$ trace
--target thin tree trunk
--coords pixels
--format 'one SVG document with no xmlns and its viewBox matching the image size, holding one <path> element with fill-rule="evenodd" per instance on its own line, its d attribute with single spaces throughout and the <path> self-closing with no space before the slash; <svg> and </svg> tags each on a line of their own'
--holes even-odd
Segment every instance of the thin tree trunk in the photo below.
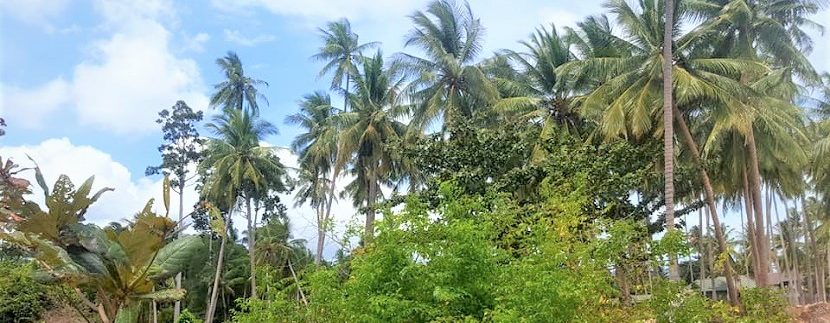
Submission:
<svg viewBox="0 0 830 323">
<path fill-rule="evenodd" d="M 288 266 L 289 268 L 296 285 L 297 285 L 298 292 L 304 305 L 308 307 L 308 303 L 303 291 L 302 292 L 302 287 L 294 269 L 293 268 L 292 263 L 290 259 L 288 259 Z"/>
<path fill-rule="evenodd" d="M 769 257 L 769 250 L 768 241 L 764 229 L 764 217 L 761 197 L 760 184 L 761 178 L 759 168 L 759 159 L 757 153 L 757 148 L 754 135 L 754 130 L 750 128 L 746 136 L 750 160 L 750 173 L 749 180 L 753 199 L 754 213 L 756 228 L 755 232 L 756 236 L 756 242 L 760 248 L 757 253 L 759 257 L 759 268 L 756 269 L 756 282 L 759 287 L 768 287 Z"/>
<path fill-rule="evenodd" d="M 812 265 L 815 284 L 815 290 L 811 296 L 814 301 L 818 298 L 823 300 L 825 298 L 823 282 L 818 253 L 818 248 L 815 237 L 815 233 L 811 218 L 808 213 L 806 201 L 806 197 L 802 195 L 802 208 L 804 212 L 804 218 L 807 234 L 809 241 L 812 257 L 810 257 Z"/>
<path fill-rule="evenodd" d="M 348 112 L 348 104 L 350 85 L 350 75 L 347 71 L 346 76 L 346 85 L 344 93 L 344 112 Z"/>
<path fill-rule="evenodd" d="M 228 221 L 225 221 L 225 225 L 220 246 L 219 253 L 217 258 L 217 262 L 213 285 L 212 287 L 210 304 L 207 312 L 205 322 L 208 323 L 212 323 L 214 318 L 215 311 L 218 299 L 219 282 L 222 270 L 223 264 L 224 254 L 228 231 Z"/>
<path fill-rule="evenodd" d="M 179 230 L 181 230 L 183 226 L 183 217 L 184 213 L 183 200 L 183 191 L 185 187 L 185 179 L 182 175 L 179 179 L 179 210 L 178 221 L 177 225 Z M 181 309 L 181 300 L 177 300 L 174 305 L 174 322 L 177 322 L 180 315 Z M 175 285 L 177 289 L 182 289 L 182 273 L 178 273 L 175 277 Z"/>
<path fill-rule="evenodd" d="M 157 323 L 158 321 L 158 306 L 156 300 L 153 300 L 152 303 L 152 321 L 153 323 Z M 154 288 L 153 286 L 152 291 L 155 292 L 155 287 Z"/>
<path fill-rule="evenodd" d="M 674 210 L 673 160 L 674 156 L 673 137 L 674 133 L 673 128 L 673 111 L 672 107 L 673 99 L 673 83 L 672 78 L 673 56 L 672 52 L 673 38 L 673 24 L 674 0 L 666 0 L 665 13 L 665 22 L 662 54 L 663 58 L 662 74 L 663 78 L 663 100 L 664 148 L 664 163 L 666 220 L 667 234 L 673 232 L 675 223 Z M 680 281 L 680 276 L 676 254 L 669 254 L 669 279 L 673 281 Z"/>
<path fill-rule="evenodd" d="M 325 217 L 326 220 L 330 219 L 331 213 L 333 207 L 334 195 L 336 180 L 341 170 L 336 166 L 334 167 L 333 173 L 329 191 L 328 194 L 328 198 Z"/>
<path fill-rule="evenodd" d="M 703 219 L 703 213 L 704 211 L 702 207 L 699 211 L 699 240 L 697 244 L 699 256 L 699 279 L 701 287 L 706 276 L 704 251 L 705 231 Z"/>
<path fill-rule="evenodd" d="M 790 255 L 792 260 L 792 265 L 793 277 L 791 278 L 793 281 L 793 288 L 795 292 L 796 304 L 799 305 L 803 303 L 802 291 L 801 282 L 801 276 L 799 268 L 796 237 L 795 228 L 787 224 L 790 233 L 790 237 L 789 245 L 792 250 L 792 254 Z M 788 217 L 787 213 L 789 210 L 788 204 L 786 198 L 782 197 L 782 201 L 784 205 L 785 211 L 785 217 Z"/>
<path fill-rule="evenodd" d="M 318 205 L 316 211 L 318 222 L 318 233 L 316 250 L 315 259 L 315 265 L 320 265 L 322 261 L 322 255 L 324 247 L 325 233 L 325 228 L 324 228 L 326 220 L 324 217 L 324 205 Z"/>
<path fill-rule="evenodd" d="M 718 247 L 719 253 L 726 254 L 727 258 L 724 265 L 725 277 L 728 290 L 729 301 L 734 306 L 738 306 L 740 302 L 739 297 L 739 288 L 735 281 L 735 272 L 731 257 L 729 256 L 728 247 L 718 214 L 717 209 L 714 190 L 707 172 L 701 159 L 699 150 L 690 131 L 683 115 L 675 105 L 672 105 L 674 116 L 677 123 L 683 139 L 692 156 L 693 161 L 697 164 L 699 175 L 703 184 L 708 213 L 707 218 L 711 217 L 713 223 L 715 236 L 718 242 Z"/>
<path fill-rule="evenodd" d="M 743 250 L 745 261 L 744 259 L 745 274 L 750 276 L 749 263 L 753 259 L 750 254 L 749 251 L 754 248 L 752 246 L 753 244 L 750 235 L 748 231 L 748 225 L 745 221 L 746 208 L 740 208 L 740 214 L 741 226 L 740 228 L 746 238 L 747 244 L 746 250 Z"/>
<path fill-rule="evenodd" d="M 792 287 L 793 281 L 792 269 L 791 269 L 789 257 L 787 252 L 788 248 L 781 229 L 779 227 L 779 232 L 778 236 L 780 245 L 781 243 L 783 261 L 783 265 L 780 271 L 780 274 L 782 278 L 786 277 L 788 281 L 788 289 L 791 289 L 788 293 L 788 299 L 791 303 L 795 303 L 793 299 Z M 774 195 L 772 200 L 775 216 L 776 224 L 780 226 L 781 222 L 777 206 L 777 200 Z M 781 289 L 784 290 L 784 283 L 785 279 L 781 279 L 779 284 Z"/>
<path fill-rule="evenodd" d="M 711 249 L 711 245 L 708 238 L 706 241 L 706 251 L 709 264 L 710 268 L 710 275 L 711 297 L 713 300 L 717 300 L 717 296 L 715 288 L 715 272 L 714 257 Z M 706 236 L 710 236 L 710 223 L 711 215 L 707 209 L 706 218 Z"/>
<path fill-rule="evenodd" d="M 753 198 L 749 186 L 749 177 L 747 174 L 745 166 L 744 178 L 744 202 L 747 220 L 747 237 L 750 243 L 751 249 L 753 277 L 757 280 L 758 269 L 760 265 L 759 254 L 759 248 L 757 238 L 755 234 L 756 228 L 753 208 L 752 203 Z"/>
<path fill-rule="evenodd" d="M 693 263 L 691 253 L 690 253 L 688 257 L 688 267 L 690 282 L 694 281 L 694 276 Z M 684 214 L 684 234 L 687 238 L 687 240 L 689 236 L 688 227 L 688 223 L 686 214 Z"/>
<path fill-rule="evenodd" d="M 255 252 L 255 223 L 254 214 L 252 213 L 251 200 L 251 196 L 246 196 L 246 203 L 248 223 L 248 244 L 250 265 L 251 275 L 250 279 L 251 283 L 251 298 L 257 299 L 256 283 Z"/>
<path fill-rule="evenodd" d="M 366 219 L 364 237 L 364 241 L 366 245 L 373 239 L 374 233 L 375 209 L 375 202 L 377 199 L 377 185 L 374 179 L 369 179 L 368 181 L 367 204 L 366 202 L 367 208 Z M 375 176 L 370 176 L 368 177 L 372 178 Z"/>
</svg>

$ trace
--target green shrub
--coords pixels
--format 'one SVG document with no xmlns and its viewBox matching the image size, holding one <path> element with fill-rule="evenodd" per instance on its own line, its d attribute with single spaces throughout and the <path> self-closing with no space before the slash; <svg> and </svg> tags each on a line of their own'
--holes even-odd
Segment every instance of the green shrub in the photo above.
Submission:
<svg viewBox="0 0 830 323">
<path fill-rule="evenodd" d="M 180 314 L 180 315 L 176 323 L 202 323 L 203 321 L 196 316 L 187 309 L 184 309 Z"/>
<path fill-rule="evenodd" d="M 658 322 L 709 322 L 713 320 L 712 301 L 704 296 L 698 291 L 691 289 L 684 284 L 666 281 L 662 281 L 656 285 L 651 298 L 649 304 Z"/>
<path fill-rule="evenodd" d="M 786 322 L 792 319 L 787 311 L 788 303 L 781 290 L 765 288 L 751 288 L 740 291 L 743 304 L 745 308 L 745 314 L 741 321 L 750 322 Z"/>
<path fill-rule="evenodd" d="M 0 322 L 29 322 L 38 320 L 49 304 L 48 287 L 34 280 L 33 275 L 35 269 L 34 264 L 20 261 L 0 261 Z"/>
</svg>

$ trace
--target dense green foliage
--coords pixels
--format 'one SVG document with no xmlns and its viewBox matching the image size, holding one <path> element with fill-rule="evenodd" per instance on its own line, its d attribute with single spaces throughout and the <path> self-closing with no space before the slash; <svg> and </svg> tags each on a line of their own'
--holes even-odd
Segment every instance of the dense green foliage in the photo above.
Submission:
<svg viewBox="0 0 830 323">
<path fill-rule="evenodd" d="M 52 303 L 49 297 L 48 287 L 38 282 L 34 279 L 35 267 L 33 263 L 21 261 L 5 261 L 0 261 L 0 322 L 27 322 L 36 321 Z"/>
<path fill-rule="evenodd" d="M 324 63 L 318 76 L 330 76 L 330 92 L 317 91 L 303 97 L 285 122 L 301 129 L 290 145 L 299 160 L 298 169 L 285 167 L 274 148 L 263 143 L 278 130 L 259 115 L 265 82 L 246 74 L 241 60 L 233 51 L 216 61 L 224 76 L 215 86 L 209 105 L 217 109 L 206 127 L 214 137 L 203 141 L 196 130 L 202 115 L 181 102 L 159 114 L 163 132 L 162 163 L 147 172 L 172 174 L 174 187 L 183 192 L 191 163 L 198 163 L 196 182 L 200 200 L 188 216 L 198 234 L 182 236 L 177 223 L 169 220 L 170 182 L 164 178 L 164 216 L 153 211 L 151 202 L 125 225 L 116 221 L 104 229 L 86 222 L 84 215 L 107 188 L 91 195 L 92 178 L 77 187 L 63 175 L 50 191 L 36 165 L 32 171 L 46 198 L 43 207 L 28 199 L 31 183 L 19 177 L 25 170 L 8 160 L 0 166 L 0 251 L 9 256 L 34 258 L 37 264 L 18 267 L 0 262 L 0 320 L 34 319 L 47 304 L 45 287 L 32 278 L 45 276 L 71 290 L 78 303 L 105 322 L 173 321 L 172 300 L 181 301 L 181 322 L 324 322 L 784 322 L 788 305 L 826 301 L 830 266 L 830 75 L 819 76 L 806 58 L 813 46 L 804 29 L 818 26 L 808 19 L 822 8 L 823 1 L 726 0 L 608 0 L 604 6 L 608 14 L 589 17 L 573 26 L 541 26 L 516 50 L 506 49 L 482 58 L 484 28 L 467 3 L 436 0 L 408 16 L 412 26 L 405 36 L 405 51 L 385 58 L 377 42 L 362 43 L 345 18 L 319 28 L 322 44 L 313 58 Z M 315 211 L 317 242 L 313 253 L 302 239 L 295 239 L 280 194 L 288 192 Z M 349 216 L 334 206 L 337 199 L 350 200 L 364 224 L 340 231 L 334 220 Z M 728 298 L 701 287 L 700 279 L 725 280 Z M 324 259 L 325 241 L 341 244 L 335 259 Z M 752 276 L 760 288 L 736 285 L 738 275 Z M 721 220 L 741 209 L 740 228 Z M 233 224 L 242 216 L 247 224 L 241 231 Z"/>
</svg>

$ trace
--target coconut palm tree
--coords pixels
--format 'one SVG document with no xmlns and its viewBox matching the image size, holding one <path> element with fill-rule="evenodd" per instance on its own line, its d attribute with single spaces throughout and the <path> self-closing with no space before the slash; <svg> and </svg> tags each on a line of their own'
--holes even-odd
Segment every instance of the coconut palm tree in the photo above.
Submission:
<svg viewBox="0 0 830 323">
<path fill-rule="evenodd" d="M 660 136 L 664 131 L 664 126 L 656 121 L 656 116 L 661 115 L 666 102 L 663 97 L 663 56 L 665 28 L 662 2 L 653 0 L 640 1 L 637 9 L 631 7 L 626 1 L 614 0 L 605 4 L 616 17 L 618 24 L 622 29 L 622 38 L 611 34 L 589 38 L 587 44 L 600 44 L 598 50 L 578 50 L 583 55 L 596 53 L 601 56 L 586 56 L 582 60 L 565 63 L 558 71 L 567 77 L 596 85 L 579 99 L 583 115 L 598 122 L 598 131 L 606 137 L 641 137 L 647 135 Z M 683 141 L 696 163 L 705 189 L 705 198 L 712 217 L 721 254 L 728 249 L 723 236 L 715 202 L 714 191 L 700 157 L 700 153 L 683 115 L 679 110 L 702 106 L 723 108 L 734 104 L 732 98 L 736 92 L 742 90 L 737 81 L 724 76 L 736 74 L 743 70 L 757 71 L 764 66 L 736 59 L 716 58 L 702 54 L 700 43 L 713 35 L 706 28 L 696 28 L 684 34 L 679 34 L 679 25 L 685 15 L 684 5 L 674 7 L 673 17 L 678 17 L 673 23 L 674 36 L 672 78 L 673 92 L 671 104 L 673 120 L 678 124 Z M 588 36 L 599 34 L 611 28 L 602 28 L 601 20 L 595 20 L 579 33 Z M 730 300 L 737 304 L 736 288 L 730 288 Z M 734 286 L 731 270 L 726 269 L 728 285 Z M 604 50 L 603 44 L 610 44 L 615 50 Z"/>
<path fill-rule="evenodd" d="M 478 19 L 474 17 L 468 3 L 461 7 L 451 0 L 437 0 L 429 3 L 425 12 L 416 10 L 410 17 L 415 26 L 406 36 L 405 46 L 415 46 L 426 54 L 425 58 L 403 53 L 396 54 L 396 64 L 402 65 L 407 73 L 413 77 L 407 91 L 411 97 L 413 104 L 411 125 L 418 130 L 422 130 L 435 120 L 443 119 L 445 128 L 457 122 L 477 116 L 477 112 L 488 107 L 498 99 L 498 90 L 494 84 L 487 79 L 475 60 L 482 47 L 483 28 Z"/>
<path fill-rule="evenodd" d="M 215 92 L 210 100 L 211 107 L 221 107 L 224 109 L 232 109 L 241 110 L 246 107 L 252 115 L 258 115 L 259 111 L 258 99 L 268 104 L 267 98 L 259 92 L 258 87 L 263 85 L 267 87 L 268 83 L 245 75 L 241 61 L 235 52 L 229 51 L 225 57 L 217 59 L 216 62 L 220 67 L 225 75 L 225 80 L 219 83 L 214 86 Z"/>
<path fill-rule="evenodd" d="M 301 169 L 297 179 L 298 186 L 295 195 L 295 205 L 298 206 L 308 203 L 315 211 L 317 219 L 317 227 L 318 235 L 315 258 L 315 264 L 320 265 L 322 262 L 322 254 L 324 246 L 326 232 L 330 219 L 326 218 L 326 212 L 328 193 L 331 183 L 326 177 L 320 176 L 306 169 Z"/>
<path fill-rule="evenodd" d="M 344 110 L 348 110 L 348 101 L 351 77 L 357 73 L 359 59 L 362 55 L 363 51 L 373 48 L 380 43 L 374 42 L 360 44 L 358 35 L 352 31 L 350 23 L 346 18 L 337 21 L 329 22 L 325 28 L 319 28 L 320 37 L 324 42 L 323 46 L 319 48 L 318 53 L 312 56 L 313 59 L 325 62 L 324 66 L 317 77 L 321 77 L 328 74 L 332 73 L 331 90 L 342 90 L 344 97 Z"/>
<path fill-rule="evenodd" d="M 333 186 L 339 172 L 333 169 L 337 150 L 337 140 L 338 130 L 332 122 L 332 116 L 338 111 L 330 105 L 330 96 L 321 92 L 306 95 L 300 103 L 300 112 L 286 117 L 286 123 L 299 126 L 306 130 L 292 141 L 291 148 L 299 156 L 301 172 L 299 178 L 301 187 L 294 200 L 299 204 L 309 203 L 317 213 L 318 237 L 315 263 L 319 265 L 322 259 L 322 251 L 325 240 L 326 225 L 330 219 L 330 208 L 333 202 Z M 330 180 L 324 178 L 328 173 L 332 176 Z M 328 189 L 332 190 L 331 194 L 327 193 Z"/>
<path fill-rule="evenodd" d="M 703 27 L 713 31 L 722 37 L 713 38 L 712 45 L 717 49 L 713 54 L 722 57 L 734 57 L 744 60 L 763 62 L 771 67 L 775 73 L 765 72 L 741 71 L 734 79 L 756 91 L 740 93 L 737 99 L 744 103 L 732 113 L 733 130 L 741 133 L 745 140 L 745 151 L 748 156 L 748 182 L 756 227 L 754 239 L 758 245 L 757 254 L 759 268 L 756 272 L 756 279 L 761 286 L 767 285 L 767 272 L 769 256 L 769 245 L 763 213 L 761 190 L 762 178 L 761 159 L 765 158 L 758 149 L 764 144 L 760 142 L 759 132 L 773 128 L 763 114 L 780 110 L 786 111 L 793 99 L 794 87 L 793 77 L 797 77 L 808 84 L 815 84 L 819 77 L 804 55 L 811 50 L 812 42 L 803 28 L 818 26 L 807 18 L 819 10 L 821 2 L 812 0 L 785 2 L 775 1 L 723 0 L 693 2 L 690 8 L 696 15 L 709 18 Z M 777 91 L 771 91 L 770 84 L 774 84 Z"/>
<path fill-rule="evenodd" d="M 388 145 L 403 138 L 406 131 L 406 125 L 397 119 L 405 113 L 405 107 L 400 104 L 400 92 L 403 87 L 404 79 L 396 68 L 385 69 L 382 55 L 379 51 L 374 57 L 363 59 L 361 72 L 355 76 L 355 93 L 350 96 L 352 111 L 334 115 L 334 121 L 342 130 L 338 139 L 339 145 L 335 168 L 342 169 L 348 166 L 356 179 L 350 186 L 350 193 L 356 204 L 366 206 L 365 241 L 371 240 L 374 231 L 375 205 L 381 196 L 380 185 L 388 183 L 395 178 L 401 165 L 401 161 Z"/>
<path fill-rule="evenodd" d="M 665 0 L 663 37 L 662 46 L 662 75 L 663 109 L 664 167 L 663 169 L 665 182 L 664 195 L 666 210 L 666 223 L 669 234 L 673 233 L 675 220 L 674 211 L 674 137 L 672 108 L 673 106 L 673 87 L 672 74 L 674 57 L 672 48 L 674 37 L 674 0 Z M 679 269 L 677 263 L 676 255 L 670 255 L 669 270 L 669 279 L 676 281 L 680 281 Z"/>
<path fill-rule="evenodd" d="M 258 119 L 246 110 L 226 110 L 224 114 L 215 116 L 207 127 L 216 137 L 208 141 L 205 160 L 199 166 L 210 171 L 204 187 L 206 195 L 222 201 L 222 205 L 235 206 L 237 198 L 243 199 L 246 206 L 249 238 L 248 243 L 251 266 L 251 296 L 256 298 L 256 282 L 254 273 L 255 257 L 254 253 L 256 238 L 255 231 L 256 219 L 251 207 L 252 201 L 258 199 L 271 191 L 281 192 L 286 190 L 284 182 L 286 175 L 285 168 L 276 155 L 272 147 L 261 146 L 260 143 L 266 136 L 277 132 L 276 128 L 270 123 Z"/>
<path fill-rule="evenodd" d="M 541 143 L 557 133 L 567 134 L 578 138 L 585 127 L 581 117 L 576 110 L 572 95 L 573 91 L 568 82 L 560 77 L 556 70 L 559 66 L 576 59 L 570 48 L 571 44 L 565 37 L 561 37 L 552 24 L 549 29 L 540 26 L 529 40 L 519 42 L 525 48 L 525 52 L 518 52 L 511 50 L 504 50 L 503 55 L 519 67 L 519 71 L 507 76 L 496 76 L 492 78 L 499 88 L 506 88 L 510 92 L 502 91 L 504 97 L 493 106 L 496 110 L 539 124 L 541 129 L 539 138 L 534 149 L 534 160 L 542 156 Z"/>
</svg>

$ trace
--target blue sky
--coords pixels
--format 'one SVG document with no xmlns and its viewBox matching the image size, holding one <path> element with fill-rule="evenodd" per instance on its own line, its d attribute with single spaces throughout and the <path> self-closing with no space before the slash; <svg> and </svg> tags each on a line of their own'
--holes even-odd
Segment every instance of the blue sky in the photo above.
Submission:
<svg viewBox="0 0 830 323">
<path fill-rule="evenodd" d="M 67 173 L 77 181 L 94 174 L 102 185 L 113 186 L 118 190 L 102 200 L 99 212 L 91 220 L 102 223 L 128 217 L 149 197 L 157 195 L 159 178 L 143 176 L 145 167 L 158 162 L 157 147 L 161 138 L 159 128 L 154 122 L 157 112 L 183 98 L 192 108 L 205 109 L 212 87 L 222 76 L 213 61 L 230 50 L 236 51 L 244 63 L 248 75 L 267 81 L 271 85 L 262 91 L 271 103 L 262 109 L 262 116 L 280 127 L 281 134 L 267 139 L 273 145 L 286 147 L 298 131 L 282 123 L 285 116 L 297 112 L 296 102 L 304 94 L 328 88 L 328 80 L 316 78 L 321 64 L 310 59 L 320 45 L 316 29 L 327 21 L 347 16 L 363 42 L 380 41 L 384 54 L 389 55 L 402 50 L 403 36 L 411 25 L 406 15 L 424 7 L 426 1 L 366 0 L 222 0 L 200 1 L 138 0 L 4 0 L 0 5 L 0 114 L 8 122 L 7 135 L 0 139 L 0 156 L 14 156 L 20 164 L 25 153 L 32 155 L 53 180 L 60 173 Z M 534 0 L 470 0 L 471 7 L 487 29 L 484 57 L 501 48 L 518 48 L 516 41 L 523 39 L 539 24 L 571 25 L 586 16 L 603 12 L 600 1 Z M 815 35 L 816 48 L 810 59 L 824 72 L 829 69 L 830 37 Z M 311 209 L 293 208 L 296 235 L 311 240 Z M 342 222 L 347 222 L 353 209 L 342 203 Z M 830 23 L 830 14 L 824 12 L 814 18 L 821 23 Z M 292 156 L 284 152 L 286 163 L 292 163 Z"/>
</svg>

